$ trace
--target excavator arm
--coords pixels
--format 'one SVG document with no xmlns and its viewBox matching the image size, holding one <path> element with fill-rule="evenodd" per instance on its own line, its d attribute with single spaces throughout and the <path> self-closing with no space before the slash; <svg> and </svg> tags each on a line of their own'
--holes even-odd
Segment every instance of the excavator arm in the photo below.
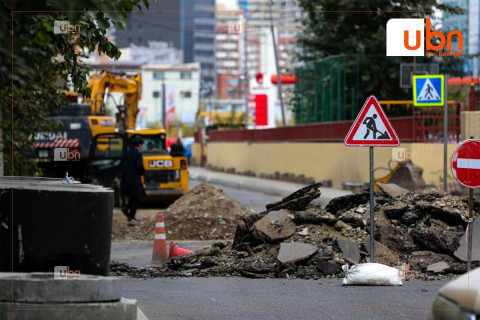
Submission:
<svg viewBox="0 0 480 320">
<path fill-rule="evenodd" d="M 138 113 L 138 103 L 141 98 L 142 84 L 141 73 L 130 74 L 122 73 L 117 73 L 109 71 L 102 71 L 102 72 L 92 75 L 87 86 L 91 88 L 91 98 L 86 100 L 85 102 L 90 103 L 92 114 L 97 115 L 105 115 L 105 105 L 108 95 L 112 92 L 119 92 L 125 94 L 125 105 L 117 105 L 118 112 L 117 115 L 117 120 L 121 132 L 129 130 L 135 129 L 137 113 Z"/>
</svg>

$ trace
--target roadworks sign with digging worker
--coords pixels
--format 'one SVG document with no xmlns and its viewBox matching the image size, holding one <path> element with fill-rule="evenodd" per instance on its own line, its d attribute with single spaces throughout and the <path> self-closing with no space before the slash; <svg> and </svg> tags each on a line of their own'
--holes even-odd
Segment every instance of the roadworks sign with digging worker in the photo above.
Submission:
<svg viewBox="0 0 480 320">
<path fill-rule="evenodd" d="M 385 114 L 378 101 L 374 96 L 370 96 L 365 103 L 357 117 L 345 139 L 345 145 L 350 146 L 397 146 L 400 144 L 399 139 L 396 133 Z"/>
</svg>

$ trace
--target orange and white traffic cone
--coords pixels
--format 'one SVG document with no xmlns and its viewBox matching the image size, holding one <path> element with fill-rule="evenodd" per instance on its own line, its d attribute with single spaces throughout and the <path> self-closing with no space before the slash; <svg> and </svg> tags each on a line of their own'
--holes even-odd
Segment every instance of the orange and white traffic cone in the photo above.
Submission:
<svg viewBox="0 0 480 320">
<path fill-rule="evenodd" d="M 181 248 L 172 240 L 170 243 L 169 258 L 175 257 L 177 256 L 184 255 L 192 253 L 193 252 L 182 248 Z"/>
<path fill-rule="evenodd" d="M 163 215 L 160 211 L 157 215 L 155 228 L 154 245 L 152 258 L 151 267 L 156 267 L 161 266 L 168 260 L 167 245 Z"/>
</svg>

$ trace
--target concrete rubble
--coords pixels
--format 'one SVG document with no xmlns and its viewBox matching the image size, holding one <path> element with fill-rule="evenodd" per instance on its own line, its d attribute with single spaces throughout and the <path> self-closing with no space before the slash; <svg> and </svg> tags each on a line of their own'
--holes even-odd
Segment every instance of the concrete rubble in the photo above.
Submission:
<svg viewBox="0 0 480 320">
<path fill-rule="evenodd" d="M 295 278 L 314 279 L 324 277 L 342 277 L 341 265 L 369 262 L 369 249 L 370 209 L 368 192 L 335 198 L 324 208 L 306 202 L 320 196 L 320 190 L 316 187 L 305 188 L 276 203 L 267 205 L 265 212 L 247 214 L 237 225 L 233 241 L 226 244 L 219 242 L 201 252 L 172 258 L 166 266 L 159 268 L 133 268 L 120 264 L 112 264 L 112 274 L 137 277 L 193 276 L 197 277 L 224 276 L 241 276 L 255 278 Z M 453 254 L 461 247 L 459 241 L 465 231 L 466 224 L 462 216 L 467 214 L 467 199 L 457 196 L 446 195 L 437 189 L 409 192 L 392 193 L 401 189 L 390 185 L 375 196 L 375 262 L 393 266 L 409 265 L 409 269 L 418 272 L 420 278 L 433 279 L 452 277 L 466 272 L 466 263 Z M 480 208 L 480 204 L 475 202 L 474 208 Z M 480 264 L 474 261 L 473 266 Z"/>
<path fill-rule="evenodd" d="M 406 194 L 410 191 L 395 184 L 389 183 L 385 184 L 381 183 L 377 183 L 378 188 L 386 195 L 392 198 L 395 198 L 401 195 Z"/>
<path fill-rule="evenodd" d="M 183 240 L 215 240 L 232 239 L 234 235 L 237 224 L 245 217 L 253 213 L 252 210 L 231 198 L 220 189 L 202 182 L 183 196 L 175 201 L 167 210 L 163 211 L 165 224 L 168 228 L 166 230 L 168 239 Z M 117 208 L 114 216 L 112 230 L 112 240 L 152 240 L 154 235 L 156 214 L 158 210 L 150 210 L 150 216 L 140 216 L 141 222 L 137 224 L 131 225 L 127 224 L 125 216 Z"/>
<path fill-rule="evenodd" d="M 253 225 L 252 230 L 255 237 L 261 240 L 265 239 L 270 242 L 274 242 L 283 240 L 290 237 L 296 230 L 295 225 L 291 220 L 288 212 L 284 210 L 278 211 L 273 211 L 269 213 L 264 217 L 259 220 Z"/>
<path fill-rule="evenodd" d="M 473 225 L 472 230 L 473 230 L 472 237 L 472 261 L 480 261 L 480 221 L 478 218 L 471 224 Z M 468 254 L 467 233 L 466 231 L 459 240 L 460 245 L 454 254 L 457 258 L 463 261 L 467 261 Z"/>
<path fill-rule="evenodd" d="M 304 260 L 310 257 L 318 251 L 318 248 L 312 245 L 304 243 L 298 242 L 292 242 L 290 243 L 281 243 L 277 259 L 283 264 Z"/>
<path fill-rule="evenodd" d="M 358 264 L 360 261 L 360 254 L 357 242 L 341 240 L 336 240 L 336 242 L 340 248 L 343 254 L 345 261 L 346 261 L 351 264 Z"/>
<path fill-rule="evenodd" d="M 427 271 L 431 271 L 435 273 L 441 273 L 445 271 L 450 268 L 449 264 L 443 261 L 427 266 Z"/>
</svg>

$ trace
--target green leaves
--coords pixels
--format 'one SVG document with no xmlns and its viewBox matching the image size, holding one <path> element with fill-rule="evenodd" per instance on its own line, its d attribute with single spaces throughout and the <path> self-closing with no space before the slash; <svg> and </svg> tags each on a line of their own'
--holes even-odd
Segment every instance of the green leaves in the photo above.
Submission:
<svg viewBox="0 0 480 320">
<path fill-rule="evenodd" d="M 58 90 L 67 88 L 57 84 L 71 82 L 75 90 L 88 97 L 92 91 L 87 86 L 87 77 L 90 70 L 81 63 L 80 57 L 83 50 L 92 52 L 98 47 L 98 52 L 115 59 L 119 58 L 121 53 L 117 47 L 109 41 L 106 35 L 107 29 L 112 25 L 124 30 L 129 12 L 142 3 L 148 8 L 148 0 L 87 0 L 66 2 L 62 0 L 37 0 L 28 2 L 18 1 L 1 1 L 0 8 L 0 93 L 4 99 L 0 99 L 0 106 L 2 114 L 0 125 L 3 130 L 3 146 L 6 174 L 33 174 L 24 153 L 31 147 L 32 142 L 28 137 L 35 132 L 52 130 L 52 125 L 48 120 L 55 108 L 64 101 Z M 55 20 L 68 21 L 71 26 L 80 28 L 80 32 L 53 33 Z M 44 13 L 19 12 L 19 11 L 40 10 Z M 12 11 L 17 11 L 14 15 L 12 20 Z M 13 164 L 13 170 L 7 171 Z"/>
<path fill-rule="evenodd" d="M 319 61 L 317 65 L 328 66 L 330 57 L 345 57 L 345 62 L 338 72 L 345 76 L 345 86 L 332 86 L 332 92 L 343 92 L 338 96 L 345 101 L 342 106 L 350 118 L 356 115 L 348 110 L 349 106 L 356 106 L 362 103 L 369 94 L 375 94 L 378 98 L 386 100 L 396 100 L 411 99 L 412 92 L 399 87 L 400 63 L 412 63 L 413 59 L 409 57 L 386 57 L 386 24 L 390 18 L 424 18 L 433 17 L 435 10 L 452 10 L 452 6 L 438 5 L 437 0 L 412 0 L 406 1 L 386 0 L 299 0 L 299 4 L 307 13 L 303 20 L 304 31 L 298 35 L 297 43 L 300 49 L 296 59 L 303 62 Z M 315 93 L 318 100 L 320 89 L 307 86 L 305 91 L 312 90 L 310 95 L 297 94 L 296 99 L 297 107 L 296 112 L 300 113 L 306 111 L 298 109 L 301 103 L 313 105 Z M 308 68 L 301 69 L 296 70 L 308 80 L 314 80 L 316 75 L 308 76 Z M 426 57 L 418 57 L 415 63 L 429 63 L 433 59 Z M 330 73 L 323 76 L 334 78 L 336 73 Z M 441 62 L 444 67 L 448 65 L 447 59 Z"/>
</svg>

